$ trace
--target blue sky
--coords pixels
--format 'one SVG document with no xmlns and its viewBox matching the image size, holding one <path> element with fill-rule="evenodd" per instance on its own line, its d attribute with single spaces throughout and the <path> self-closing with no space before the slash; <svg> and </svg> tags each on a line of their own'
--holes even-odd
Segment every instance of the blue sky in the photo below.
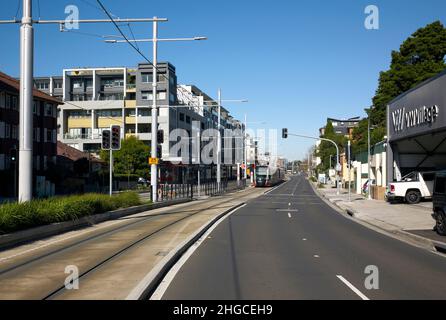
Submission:
<svg viewBox="0 0 446 320">
<path fill-rule="evenodd" d="M 364 116 L 363 109 L 371 104 L 380 71 L 388 68 L 391 50 L 398 49 L 402 41 L 419 28 L 435 20 L 446 22 L 446 2 L 442 0 L 417 1 L 413 0 L 340 0 L 336 1 L 316 0 L 297 1 L 293 0 L 220 0 L 162 1 L 140 0 L 101 0 L 114 15 L 121 17 L 165 17 L 170 20 L 160 26 L 160 37 L 207 36 L 209 41 L 178 43 L 162 43 L 159 52 L 160 61 L 169 61 L 175 65 L 180 83 L 194 84 L 214 97 L 221 86 L 224 99 L 249 98 L 249 104 L 230 104 L 225 106 L 240 120 L 246 111 L 250 122 L 267 122 L 266 126 L 252 123 L 251 127 L 277 128 L 288 127 L 290 132 L 317 135 L 319 127 L 323 126 L 327 117 L 341 117 Z M 70 33 L 61 33 L 56 25 L 36 25 L 35 30 L 35 76 L 60 74 L 63 68 L 82 66 L 134 66 L 142 60 L 127 44 L 113 45 L 103 43 L 99 37 Z M 34 0 L 34 17 L 46 19 L 60 19 L 65 17 L 65 5 L 74 4 L 79 6 L 81 19 L 106 17 L 96 6 L 96 0 L 40 0 L 40 11 L 38 1 Z M 14 76 L 19 74 L 19 25 L 0 25 L 2 48 L 0 52 L 0 70 Z M 301 158 L 313 142 L 294 138 L 287 141 L 279 141 L 279 153 L 291 159 Z M 369 4 L 377 5 L 380 11 L 380 30 L 366 30 L 364 9 Z M 112 25 L 82 25 L 80 32 L 103 35 L 118 34 Z M 11 19 L 17 11 L 17 0 L 0 1 L 0 19 Z M 133 24 L 132 28 L 136 38 L 151 37 L 151 26 L 147 24 Z M 150 44 L 141 44 L 141 48 L 151 60 Z M 123 29 L 129 35 L 128 29 L 123 25 Z"/>
</svg>

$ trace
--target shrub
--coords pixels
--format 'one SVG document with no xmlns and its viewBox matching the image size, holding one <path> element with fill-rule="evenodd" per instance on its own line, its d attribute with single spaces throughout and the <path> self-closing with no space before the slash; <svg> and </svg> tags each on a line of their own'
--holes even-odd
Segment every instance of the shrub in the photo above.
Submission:
<svg viewBox="0 0 446 320">
<path fill-rule="evenodd" d="M 138 194 L 131 192 L 126 192 L 110 197 L 103 194 L 91 194 L 57 197 L 41 200 L 35 200 L 24 203 L 9 203 L 0 205 L 0 234 L 24 229 L 41 225 L 78 219 L 84 216 L 101 213 L 121 208 L 129 207 L 141 204 Z"/>
</svg>

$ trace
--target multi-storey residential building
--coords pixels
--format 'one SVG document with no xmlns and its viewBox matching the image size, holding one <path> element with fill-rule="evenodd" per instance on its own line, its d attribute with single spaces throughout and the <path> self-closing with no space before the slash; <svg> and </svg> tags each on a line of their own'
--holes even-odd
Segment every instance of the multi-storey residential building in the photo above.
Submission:
<svg viewBox="0 0 446 320">
<path fill-rule="evenodd" d="M 86 68 L 64 69 L 62 77 L 35 78 L 35 86 L 54 96 L 62 96 L 64 103 L 59 109 L 58 118 L 58 140 L 82 151 L 97 152 L 100 148 L 102 130 L 112 125 L 120 125 L 122 129 L 122 138 L 134 135 L 150 146 L 151 136 L 151 114 L 153 95 L 153 68 L 151 64 L 141 63 L 135 68 L 118 67 L 98 68 Z M 217 102 L 195 86 L 187 85 L 178 85 L 175 66 L 167 62 L 158 63 L 157 82 L 158 130 L 163 131 L 163 141 L 160 145 L 161 149 L 161 157 L 164 162 L 181 159 L 184 163 L 197 163 L 196 155 L 192 155 L 192 147 L 189 151 L 188 159 L 184 159 L 185 155 L 171 154 L 171 147 L 177 142 L 169 140 L 169 133 L 178 128 L 186 130 L 190 138 L 194 131 L 217 127 Z M 233 118 L 226 109 L 221 107 L 221 129 L 243 129 L 241 123 Z M 187 178 L 184 171 L 188 171 L 187 176 L 192 176 L 190 168 L 176 174 L 166 174 L 171 179 L 175 175 L 183 180 Z M 231 176 L 234 171 L 224 167 L 224 175 Z M 206 176 L 212 176 L 214 171 L 209 169 Z M 173 169 L 166 163 L 167 171 Z M 222 148 L 222 160 L 226 156 Z M 160 178 L 163 179 L 163 171 Z M 183 168 L 188 166 L 177 166 Z"/>
<path fill-rule="evenodd" d="M 48 196 L 54 194 L 54 184 L 51 180 L 50 168 L 56 161 L 57 149 L 56 145 L 57 141 L 57 123 L 56 119 L 57 115 L 57 106 L 62 103 L 57 99 L 46 94 L 38 90 L 33 90 L 34 99 L 33 110 L 34 114 L 33 121 L 33 135 L 34 139 L 33 152 L 34 173 L 33 176 L 33 190 L 35 196 Z M 19 135 L 19 91 L 20 85 L 19 81 L 5 74 L 0 72 L 0 180 L 9 182 L 0 184 L 0 198 L 14 198 L 17 194 L 18 161 Z"/>
<path fill-rule="evenodd" d="M 354 128 L 358 127 L 360 120 L 359 118 L 341 119 L 328 118 L 326 123 L 331 122 L 333 126 L 335 134 L 344 136 L 350 138 L 352 137 L 353 132 Z M 325 134 L 325 127 L 324 127 L 319 130 L 321 136 Z"/>
</svg>

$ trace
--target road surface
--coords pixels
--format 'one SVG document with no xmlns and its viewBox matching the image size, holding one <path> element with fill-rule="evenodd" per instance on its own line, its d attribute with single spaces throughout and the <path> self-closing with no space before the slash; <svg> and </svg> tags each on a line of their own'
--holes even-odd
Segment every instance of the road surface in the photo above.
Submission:
<svg viewBox="0 0 446 320">
<path fill-rule="evenodd" d="M 163 299 L 357 299 L 446 299 L 446 259 L 442 256 L 410 245 L 367 228 L 338 213 L 318 197 L 307 180 L 301 176 L 294 176 L 291 180 L 269 193 L 250 201 L 248 205 L 238 210 L 218 225 L 210 235 L 171 278 L 165 280 L 172 281 L 157 295 Z M 374 283 L 365 272 L 367 267 L 373 269 Z"/>
</svg>

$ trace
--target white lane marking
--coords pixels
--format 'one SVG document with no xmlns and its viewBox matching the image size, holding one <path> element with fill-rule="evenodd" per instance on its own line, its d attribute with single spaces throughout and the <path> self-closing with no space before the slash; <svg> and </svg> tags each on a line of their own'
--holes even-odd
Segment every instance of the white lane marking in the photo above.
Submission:
<svg viewBox="0 0 446 320">
<path fill-rule="evenodd" d="M 346 285 L 355 293 L 363 300 L 371 300 L 366 296 L 341 275 L 337 275 L 338 280 L 339 279 Z"/>
<path fill-rule="evenodd" d="M 288 203 L 288 206 L 291 206 L 291 203 Z"/>
<path fill-rule="evenodd" d="M 307 241 L 307 239 L 305 238 L 301 239 L 304 241 Z"/>
<path fill-rule="evenodd" d="M 317 255 L 312 256 L 315 258 L 321 258 L 319 257 L 321 256 Z"/>
<path fill-rule="evenodd" d="M 292 214 L 288 213 L 288 217 L 291 218 L 291 215 Z"/>
<path fill-rule="evenodd" d="M 267 195 L 273 191 L 284 186 L 285 185 L 292 180 L 290 179 L 283 183 L 278 186 L 277 186 L 270 190 L 264 193 L 264 195 Z"/>
<path fill-rule="evenodd" d="M 228 217 L 238 210 L 246 206 L 245 204 L 233 210 L 221 218 L 215 223 L 187 250 L 169 271 L 163 279 L 150 298 L 150 300 L 161 300 L 166 291 L 174 279 L 177 273 L 192 255 L 195 251 L 210 235 L 216 227 Z"/>
<path fill-rule="evenodd" d="M 277 212 L 297 212 L 300 210 L 294 209 L 276 209 Z"/>
</svg>

